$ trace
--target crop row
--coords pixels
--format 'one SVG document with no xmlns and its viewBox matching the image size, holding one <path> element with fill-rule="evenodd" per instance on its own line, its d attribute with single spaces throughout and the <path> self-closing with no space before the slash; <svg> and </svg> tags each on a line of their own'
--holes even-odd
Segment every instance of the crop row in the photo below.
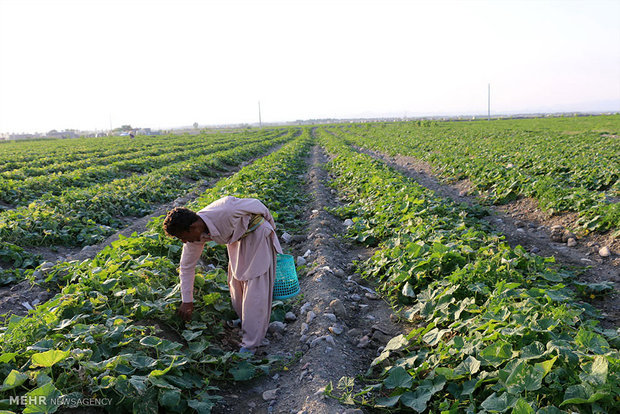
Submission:
<svg viewBox="0 0 620 414">
<path fill-rule="evenodd" d="M 574 211 L 581 215 L 580 226 L 586 231 L 618 230 L 620 226 L 620 203 L 614 202 L 614 197 L 620 196 L 620 161 L 617 142 L 620 129 L 620 116 L 612 116 L 559 120 L 535 120 L 480 122 L 461 122 L 441 123 L 426 127 L 419 127 L 412 123 L 383 124 L 375 127 L 365 126 L 352 126 L 347 129 L 347 138 L 360 145 L 392 154 L 401 154 L 415 157 L 428 162 L 435 166 L 439 174 L 454 179 L 468 179 L 483 197 L 494 203 L 504 203 L 524 196 L 536 199 L 541 208 L 552 213 Z"/>
<path fill-rule="evenodd" d="M 74 170 L 57 173 L 50 171 L 44 175 L 12 179 L 4 179 L 0 176 L 0 201 L 16 205 L 26 205 L 45 194 L 58 195 L 71 187 L 84 187 L 117 179 L 127 177 L 135 173 L 146 173 L 176 162 L 181 162 L 187 159 L 232 148 L 237 145 L 262 141 L 281 134 L 281 132 L 276 132 L 241 141 L 238 137 L 230 136 L 228 141 L 214 143 L 202 140 L 190 146 L 185 146 L 178 150 L 172 147 L 161 154 L 150 156 L 143 152 L 133 153 L 131 158 L 120 161 L 104 163 L 104 165 L 82 167 L 76 166 Z"/>
<path fill-rule="evenodd" d="M 3 152 L 0 146 L 0 159 L 7 159 L 2 165 L 1 177 L 7 179 L 20 179 L 53 173 L 69 172 L 74 170 L 119 162 L 145 156 L 152 156 L 180 151 L 208 143 L 217 144 L 231 140 L 231 134 L 219 135 L 181 136 L 168 136 L 166 140 L 151 141 L 147 142 L 143 140 L 139 143 L 127 138 L 121 143 L 118 138 L 92 139 L 98 141 L 91 144 L 88 149 L 74 153 L 47 154 L 39 159 L 24 161 L 10 160 L 14 154 L 10 152 Z M 33 142 L 26 141 L 21 143 L 20 150 L 27 153 Z M 58 145 L 58 141 L 49 141 L 48 148 Z M 41 162 L 45 165 L 37 165 Z"/>
<path fill-rule="evenodd" d="M 109 157 L 129 155 L 153 148 L 181 148 L 188 145 L 192 145 L 204 139 L 205 135 L 186 135 L 175 135 L 140 137 L 133 139 L 121 137 L 82 138 L 76 139 L 5 142 L 0 145 L 0 171 L 5 172 L 20 169 L 31 170 L 36 174 L 40 168 L 48 167 L 52 170 L 63 170 L 62 163 L 76 163 L 73 167 L 78 168 L 84 167 L 79 163 L 83 160 L 105 159 Z M 231 134 L 210 135 L 209 141 L 226 141 Z M 245 131 L 231 135 L 245 136 L 265 133 L 262 131 Z"/>
<path fill-rule="evenodd" d="M 255 143 L 242 144 L 227 150 L 198 156 L 162 167 L 145 175 L 137 175 L 91 186 L 87 188 L 71 188 L 57 196 L 47 195 L 28 205 L 0 213 L 0 240 L 21 246 L 46 245 L 80 246 L 94 244 L 110 234 L 121 225 L 120 216 L 143 216 L 152 210 L 154 203 L 162 203 L 175 198 L 194 185 L 186 179 L 213 175 L 213 169 L 222 168 L 225 164 L 236 165 L 249 158 L 265 152 L 268 148 L 291 139 L 293 131 L 286 135 Z"/>
<path fill-rule="evenodd" d="M 91 260 L 56 264 L 50 269 L 38 270 L 48 284 L 66 285 L 55 297 L 22 318 L 13 316 L 0 327 L 0 378 L 4 378 L 0 391 L 0 409 L 15 410 L 10 397 L 46 396 L 45 403 L 37 405 L 41 400 L 31 399 L 25 409 L 29 412 L 52 412 L 57 408 L 49 403 L 53 397 L 111 399 L 104 408 L 107 412 L 179 413 L 188 412 L 209 413 L 218 399 L 215 385 L 223 381 L 242 381 L 263 373 L 285 362 L 274 357 L 260 361 L 222 347 L 224 320 L 234 317 L 227 293 L 225 264 L 211 270 L 199 268 L 196 275 L 194 297 L 197 310 L 191 323 L 183 325 L 174 314 L 180 298 L 177 268 L 182 243 L 163 236 L 161 228 L 162 216 L 152 221 L 153 231 L 117 240 Z M 302 135 L 272 154 L 257 161 L 208 190 L 195 204 L 196 208 L 223 195 L 258 196 L 272 211 L 280 232 L 291 223 L 298 226 L 303 197 L 297 190 L 300 184 L 298 176 L 305 167 L 303 157 L 311 140 L 306 129 Z M 214 263 L 226 251 L 221 247 L 206 249 L 202 257 Z"/>
<path fill-rule="evenodd" d="M 340 139 L 322 130 L 321 141 L 335 158 L 327 166 L 336 178 L 331 182 L 348 204 L 333 211 L 354 221 L 347 236 L 378 248 L 370 260 L 357 264 L 363 276 L 374 281 L 400 314 L 413 325 L 408 334 L 394 337 L 371 365 L 368 380 L 371 384 L 355 395 L 350 392 L 353 379 L 344 378 L 327 392 L 346 400 L 372 406 L 418 412 L 469 413 L 612 413 L 620 400 L 620 339 L 616 331 L 599 329 L 592 307 L 578 301 L 570 287 L 572 275 L 555 269 L 552 258 L 544 258 L 528 253 L 520 246 L 511 248 L 481 220 L 482 210 L 439 198 L 431 191 L 366 155 L 355 152 Z M 588 294 L 598 294 L 596 288 Z"/>
</svg>

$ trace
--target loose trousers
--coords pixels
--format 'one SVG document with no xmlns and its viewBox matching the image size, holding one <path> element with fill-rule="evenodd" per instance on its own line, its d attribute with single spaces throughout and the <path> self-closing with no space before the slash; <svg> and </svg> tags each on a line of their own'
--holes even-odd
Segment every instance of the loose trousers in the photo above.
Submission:
<svg viewBox="0 0 620 414">
<path fill-rule="evenodd" d="M 272 264 L 266 273 L 255 278 L 245 281 L 240 281 L 228 274 L 228 281 L 233 309 L 241 320 L 242 338 L 242 346 L 246 348 L 252 349 L 260 346 L 266 334 L 269 324 L 271 312 L 273 288 L 275 279 L 276 257 L 276 252 L 272 249 Z"/>
</svg>

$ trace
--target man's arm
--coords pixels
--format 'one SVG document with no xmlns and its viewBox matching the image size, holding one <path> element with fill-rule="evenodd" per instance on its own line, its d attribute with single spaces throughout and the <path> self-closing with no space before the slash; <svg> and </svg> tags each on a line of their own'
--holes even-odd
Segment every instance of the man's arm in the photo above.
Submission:
<svg viewBox="0 0 620 414">
<path fill-rule="evenodd" d="M 184 243 L 180 263 L 180 269 L 179 273 L 180 279 L 181 297 L 183 303 L 193 302 L 193 293 L 195 274 L 195 268 L 203 250 L 204 246 L 204 242 L 187 242 L 189 243 Z"/>
</svg>

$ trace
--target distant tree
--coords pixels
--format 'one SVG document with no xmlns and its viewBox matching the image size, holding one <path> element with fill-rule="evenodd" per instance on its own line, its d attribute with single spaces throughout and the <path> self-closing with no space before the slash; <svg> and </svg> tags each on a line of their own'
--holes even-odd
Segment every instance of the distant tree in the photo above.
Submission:
<svg viewBox="0 0 620 414">
<path fill-rule="evenodd" d="M 128 131 L 134 129 L 130 126 L 132 125 L 122 125 L 120 129 L 123 131 Z"/>
<path fill-rule="evenodd" d="M 197 129 L 199 124 L 196 122 L 194 122 L 193 125 L 194 129 Z"/>
</svg>

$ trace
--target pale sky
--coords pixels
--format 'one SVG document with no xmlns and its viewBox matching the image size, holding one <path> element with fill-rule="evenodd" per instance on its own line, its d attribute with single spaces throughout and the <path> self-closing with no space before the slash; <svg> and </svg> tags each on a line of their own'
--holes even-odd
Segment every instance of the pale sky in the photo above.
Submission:
<svg viewBox="0 0 620 414">
<path fill-rule="evenodd" d="M 197 123 L 205 125 L 258 121 L 258 100 L 261 104 L 263 122 L 293 121 L 297 119 L 432 115 L 487 114 L 487 84 L 491 83 L 491 114 L 549 111 L 620 111 L 620 0 L 506 1 L 294 1 L 75 0 L 0 0 L 0 132 L 45 132 L 52 129 L 100 130 L 130 124 L 134 127 L 166 128 Z"/>
</svg>

